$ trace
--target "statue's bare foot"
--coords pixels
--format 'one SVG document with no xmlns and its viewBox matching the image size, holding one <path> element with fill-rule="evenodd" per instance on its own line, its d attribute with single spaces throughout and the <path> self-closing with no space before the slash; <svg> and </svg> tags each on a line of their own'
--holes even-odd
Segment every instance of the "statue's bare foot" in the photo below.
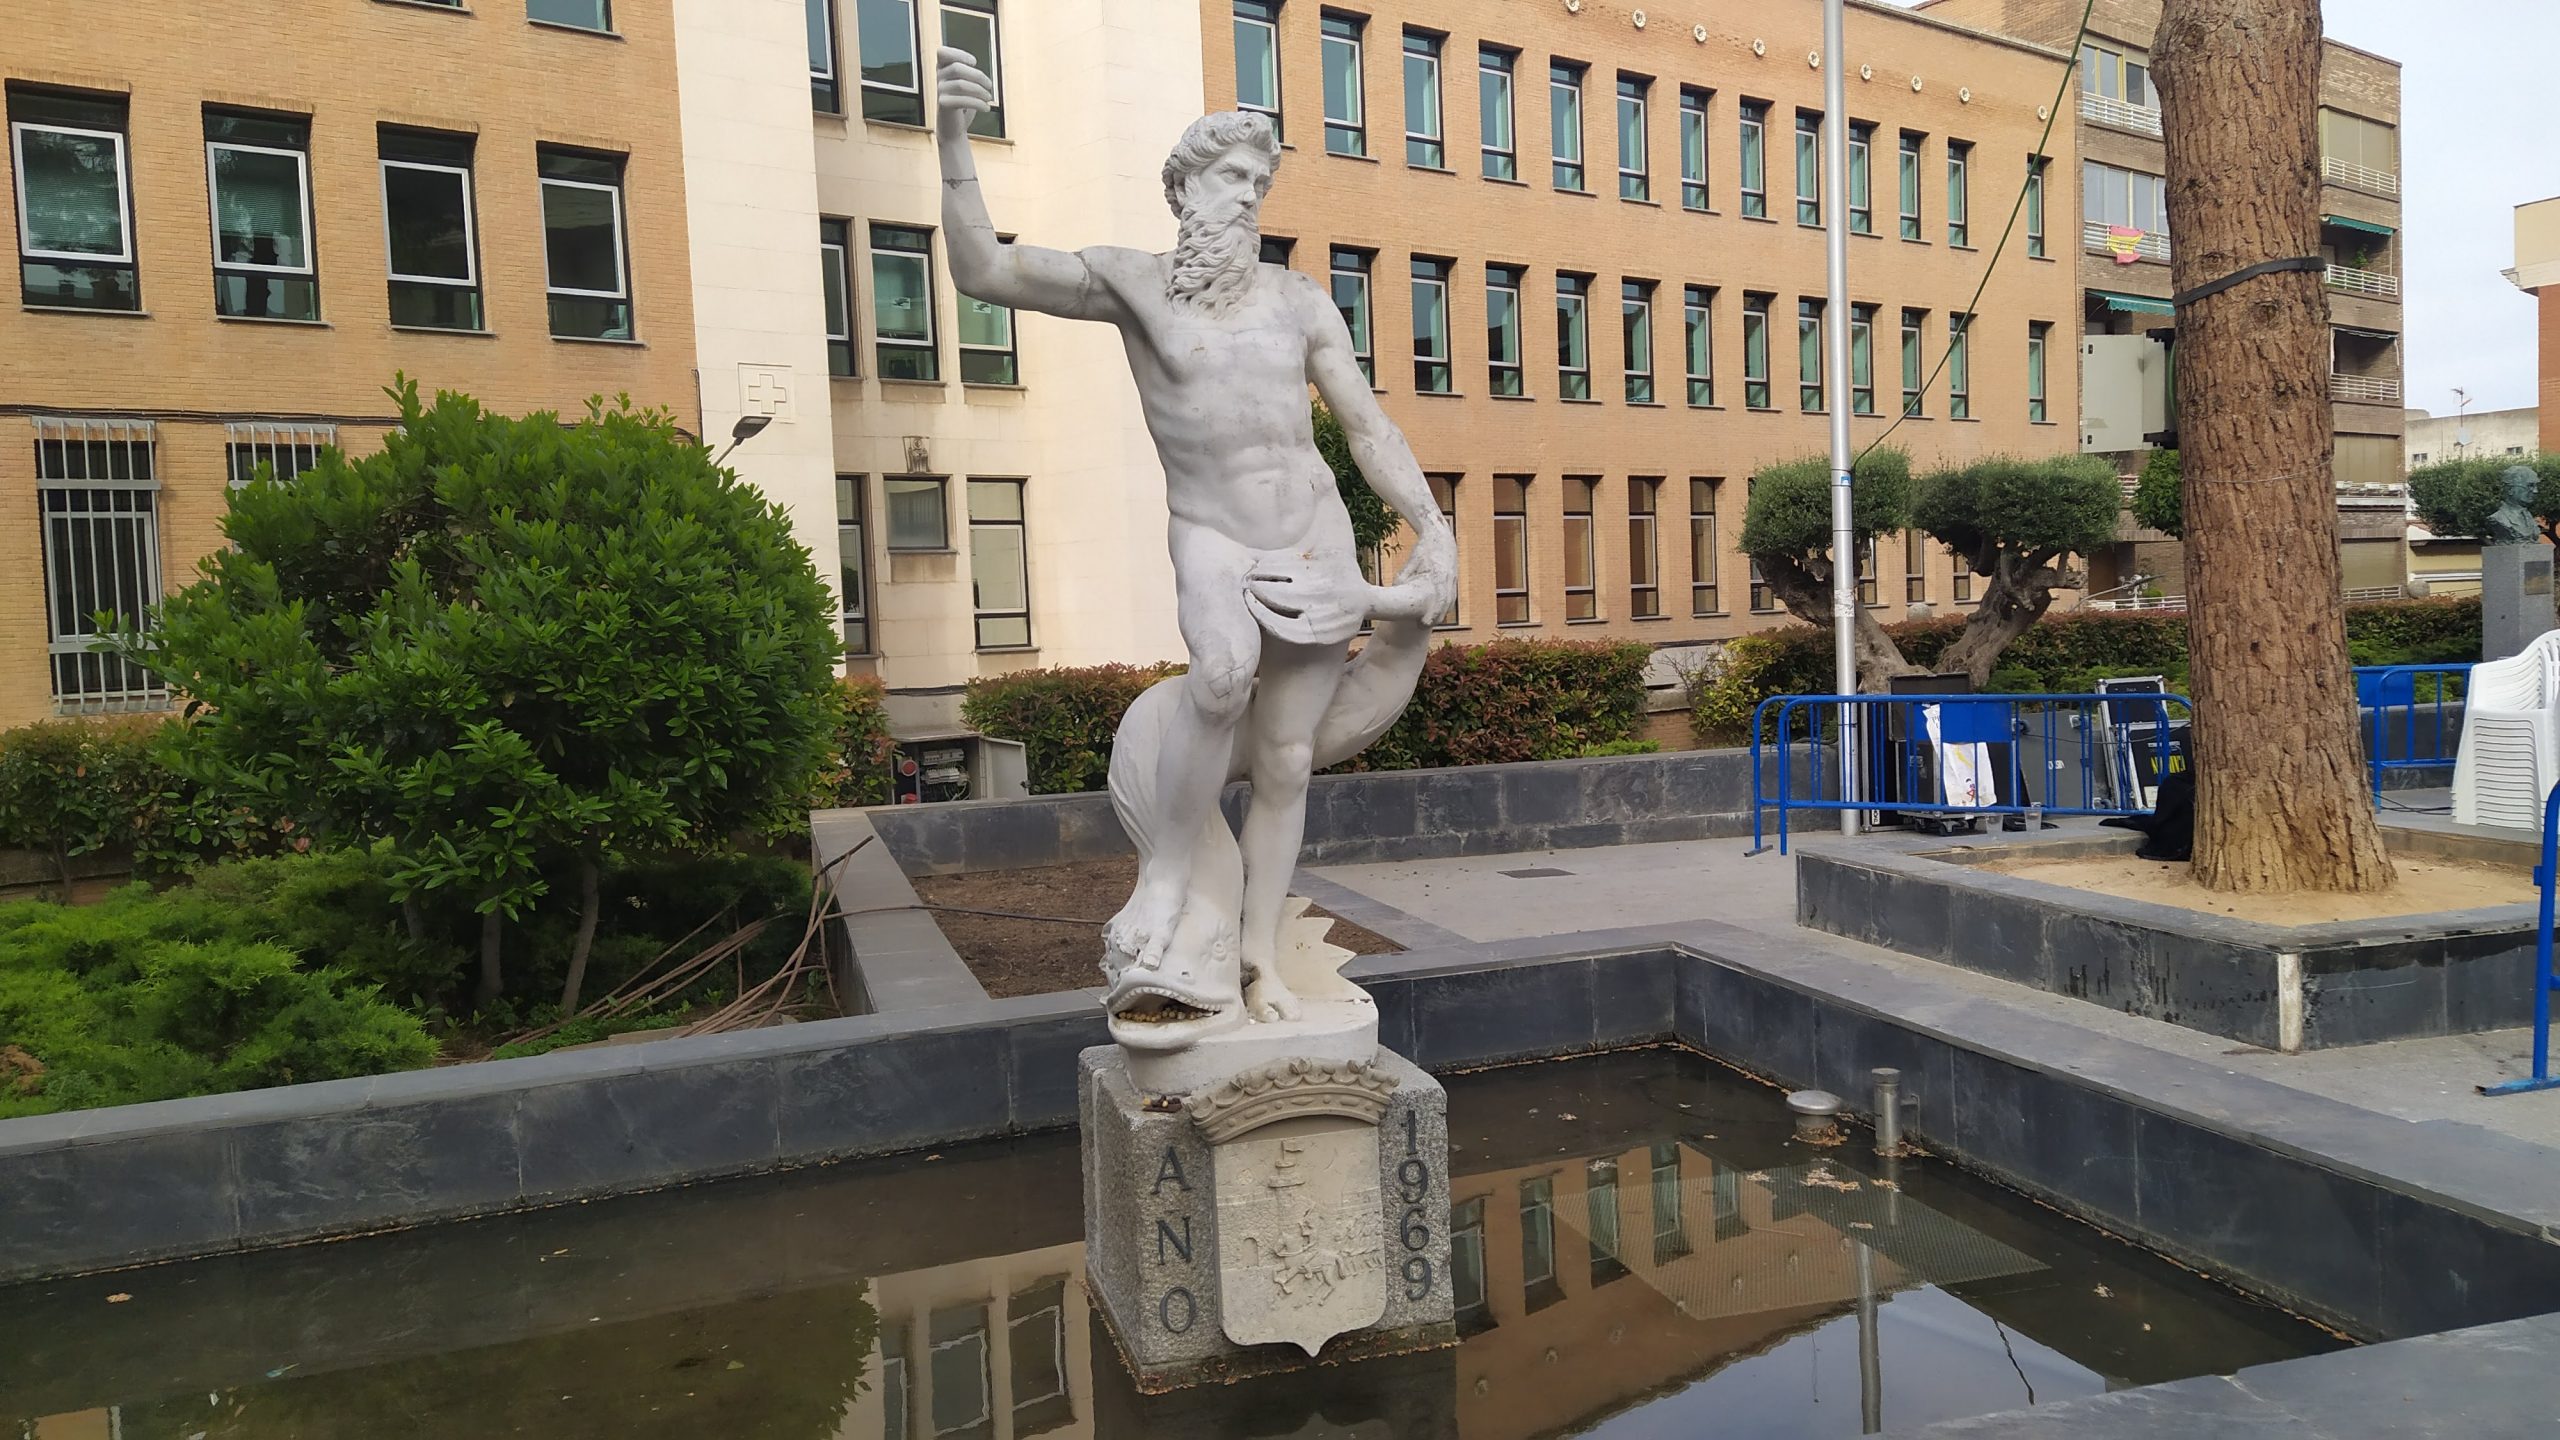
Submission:
<svg viewBox="0 0 2560 1440">
<path fill-rule="evenodd" d="M 1104 939 L 1109 951 L 1128 958 L 1134 968 L 1154 968 L 1160 965 L 1183 908 L 1183 894 L 1179 886 L 1142 881 L 1129 901 L 1106 926 Z"/>
<path fill-rule="evenodd" d="M 1269 965 L 1255 967 L 1246 996 L 1249 1016 L 1258 1022 L 1301 1019 L 1303 1012 L 1302 1002 Z"/>
</svg>

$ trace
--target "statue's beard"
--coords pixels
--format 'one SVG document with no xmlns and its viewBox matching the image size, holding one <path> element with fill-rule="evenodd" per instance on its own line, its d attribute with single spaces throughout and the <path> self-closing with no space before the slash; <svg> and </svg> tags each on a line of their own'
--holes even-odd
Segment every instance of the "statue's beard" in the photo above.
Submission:
<svg viewBox="0 0 2560 1440">
<path fill-rule="evenodd" d="M 1167 288 L 1171 299 L 1218 315 L 1232 309 L 1245 294 L 1259 261 L 1259 235 L 1249 211 L 1212 215 L 1196 209 L 1182 216 Z"/>
</svg>

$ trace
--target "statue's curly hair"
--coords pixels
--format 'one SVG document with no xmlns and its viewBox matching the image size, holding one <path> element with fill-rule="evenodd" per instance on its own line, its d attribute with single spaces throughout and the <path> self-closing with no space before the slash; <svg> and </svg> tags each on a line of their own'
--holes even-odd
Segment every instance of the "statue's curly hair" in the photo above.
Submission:
<svg viewBox="0 0 2560 1440">
<path fill-rule="evenodd" d="M 1207 114 L 1188 127 L 1169 155 L 1161 172 L 1166 202 L 1178 216 L 1181 212 L 1182 187 L 1226 153 L 1241 146 L 1254 149 L 1270 162 L 1271 174 L 1275 175 L 1283 152 L 1269 117 L 1248 111 L 1229 111 Z M 1267 175 L 1261 190 L 1267 194 L 1271 178 Z"/>
</svg>

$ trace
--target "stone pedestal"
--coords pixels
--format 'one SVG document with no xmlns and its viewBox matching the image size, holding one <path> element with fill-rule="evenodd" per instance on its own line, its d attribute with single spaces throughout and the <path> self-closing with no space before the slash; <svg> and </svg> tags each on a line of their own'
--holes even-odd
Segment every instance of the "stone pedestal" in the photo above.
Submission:
<svg viewBox="0 0 2560 1440">
<path fill-rule="evenodd" d="M 2549 543 L 2491 544 L 2482 548 L 2483 661 L 2502 659 L 2518 654 L 2538 636 L 2555 628 L 2553 547 Z"/>
<path fill-rule="evenodd" d="M 1182 1095 L 1148 1094 L 1134 1084 L 1118 1046 L 1083 1051 L 1080 1066 L 1088 1285 L 1143 1393 L 1302 1367 L 1312 1355 L 1328 1363 L 1454 1344 L 1445 1092 L 1428 1074 L 1383 1048 L 1355 1062 L 1298 1058 L 1258 1063 Z"/>
</svg>

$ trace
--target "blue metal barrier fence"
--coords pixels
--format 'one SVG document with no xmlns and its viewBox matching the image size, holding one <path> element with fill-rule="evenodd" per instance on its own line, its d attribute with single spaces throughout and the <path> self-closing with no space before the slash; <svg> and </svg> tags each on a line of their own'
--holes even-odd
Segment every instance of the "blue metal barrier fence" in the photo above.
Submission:
<svg viewBox="0 0 2560 1440">
<path fill-rule="evenodd" d="M 2150 813 L 2160 779 L 2185 767 L 2192 708 L 2184 696 L 2155 691 L 2122 691 L 2103 694 L 2017 694 L 1795 695 L 1770 697 L 1757 707 L 1752 718 L 1754 854 L 1766 848 L 1764 816 L 1776 811 L 1779 853 L 1786 853 L 1795 811 L 1857 811 L 1936 816 L 2130 816 Z M 1841 752 L 1841 725 L 1855 711 L 1864 756 L 1852 759 Z M 1840 776 L 1852 763 L 1865 781 L 1855 801 L 1840 794 Z M 1774 794 L 1767 751 L 1775 749 Z"/>
<path fill-rule="evenodd" d="M 2555 786 L 2545 802 L 2540 855 L 2534 878 L 2539 890 L 2534 970 L 2534 1034 L 2532 1052 L 2532 1070 L 2529 1076 L 2478 1087 L 2480 1094 L 2492 1096 L 2560 1088 L 2560 1079 L 2553 1078 L 2550 1068 L 2550 1028 L 2553 990 L 2560 980 L 2554 973 L 2555 862 L 2560 862 L 2560 786 Z"/>
<path fill-rule="evenodd" d="M 2454 762 L 2460 733 L 2462 696 L 2467 693 L 2470 663 L 2357 666 L 2354 672 L 2374 793 L 2378 804 L 2388 770 L 2449 768 Z"/>
</svg>

